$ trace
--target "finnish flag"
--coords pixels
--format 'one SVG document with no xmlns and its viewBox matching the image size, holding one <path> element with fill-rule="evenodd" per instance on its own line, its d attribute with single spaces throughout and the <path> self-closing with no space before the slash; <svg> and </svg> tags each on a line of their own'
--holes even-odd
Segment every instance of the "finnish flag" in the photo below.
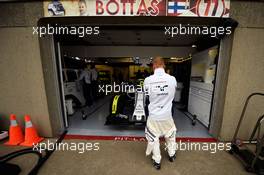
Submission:
<svg viewBox="0 0 264 175">
<path fill-rule="evenodd" d="M 171 14 L 178 15 L 183 13 L 189 11 L 190 7 L 190 1 L 188 0 L 171 0 L 173 1 L 168 1 L 168 14 Z"/>
</svg>

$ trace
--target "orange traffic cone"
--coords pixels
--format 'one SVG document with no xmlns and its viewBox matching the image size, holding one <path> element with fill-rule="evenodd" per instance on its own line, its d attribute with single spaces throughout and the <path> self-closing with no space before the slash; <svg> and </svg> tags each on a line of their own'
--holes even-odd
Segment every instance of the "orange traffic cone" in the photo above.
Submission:
<svg viewBox="0 0 264 175">
<path fill-rule="evenodd" d="M 24 138 L 21 127 L 18 124 L 16 120 L 16 116 L 13 114 L 10 115 L 10 120 L 9 137 L 9 141 L 4 144 L 7 145 L 17 145 L 24 141 Z"/>
<path fill-rule="evenodd" d="M 36 144 L 42 141 L 44 138 L 39 137 L 36 130 L 33 125 L 30 119 L 30 117 L 31 116 L 27 115 L 25 117 L 25 141 L 20 144 L 20 145 L 25 146 L 33 146 L 33 144 Z"/>
</svg>

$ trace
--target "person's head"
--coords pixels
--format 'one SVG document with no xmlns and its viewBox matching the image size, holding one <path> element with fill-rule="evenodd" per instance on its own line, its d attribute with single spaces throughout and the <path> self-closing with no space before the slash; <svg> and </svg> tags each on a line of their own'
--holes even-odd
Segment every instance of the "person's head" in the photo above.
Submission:
<svg viewBox="0 0 264 175">
<path fill-rule="evenodd" d="M 166 72 L 168 74 L 172 73 L 171 72 L 170 69 L 166 69 L 165 73 Z"/>
<path fill-rule="evenodd" d="M 155 57 L 152 62 L 152 66 L 153 70 L 157 69 L 158 68 L 165 68 L 165 63 L 163 58 L 161 57 Z"/>
<path fill-rule="evenodd" d="M 84 69 L 89 70 L 91 69 L 91 65 L 90 64 L 86 64 L 86 68 Z"/>
<path fill-rule="evenodd" d="M 78 2 L 79 6 L 80 15 L 85 14 L 87 12 L 87 8 L 86 1 L 84 0 L 79 0 L 79 4 Z"/>
</svg>

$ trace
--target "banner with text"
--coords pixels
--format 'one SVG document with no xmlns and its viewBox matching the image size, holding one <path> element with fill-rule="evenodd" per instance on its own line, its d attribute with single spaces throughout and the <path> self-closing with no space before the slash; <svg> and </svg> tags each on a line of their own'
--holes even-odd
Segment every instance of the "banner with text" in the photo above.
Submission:
<svg viewBox="0 0 264 175">
<path fill-rule="evenodd" d="M 230 0 L 57 0 L 49 1 L 45 0 L 44 3 L 44 17 L 61 16 L 172 16 L 195 17 L 229 17 L 230 4 Z"/>
</svg>

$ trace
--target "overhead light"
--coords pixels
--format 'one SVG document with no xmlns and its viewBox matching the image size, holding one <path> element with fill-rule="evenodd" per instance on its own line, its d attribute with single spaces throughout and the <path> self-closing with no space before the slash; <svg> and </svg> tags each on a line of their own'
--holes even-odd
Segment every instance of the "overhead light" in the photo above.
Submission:
<svg viewBox="0 0 264 175">
<path fill-rule="evenodd" d="M 92 61 L 91 60 L 85 59 L 86 64 L 87 63 Z"/>
<path fill-rule="evenodd" d="M 172 57 L 169 59 L 174 60 L 179 60 L 184 58 L 182 57 Z"/>
<path fill-rule="evenodd" d="M 194 45 L 193 43 L 192 48 L 197 48 L 197 45 Z"/>
<path fill-rule="evenodd" d="M 108 64 L 107 60 L 106 62 L 105 60 L 105 64 Z"/>
<path fill-rule="evenodd" d="M 82 60 L 78 57 L 75 57 L 76 60 Z"/>
<path fill-rule="evenodd" d="M 189 60 L 193 58 L 192 57 L 190 53 L 189 57 L 184 58 L 182 57 L 174 57 L 170 58 L 174 61 L 171 62 L 180 63 L 181 63 Z"/>
</svg>

